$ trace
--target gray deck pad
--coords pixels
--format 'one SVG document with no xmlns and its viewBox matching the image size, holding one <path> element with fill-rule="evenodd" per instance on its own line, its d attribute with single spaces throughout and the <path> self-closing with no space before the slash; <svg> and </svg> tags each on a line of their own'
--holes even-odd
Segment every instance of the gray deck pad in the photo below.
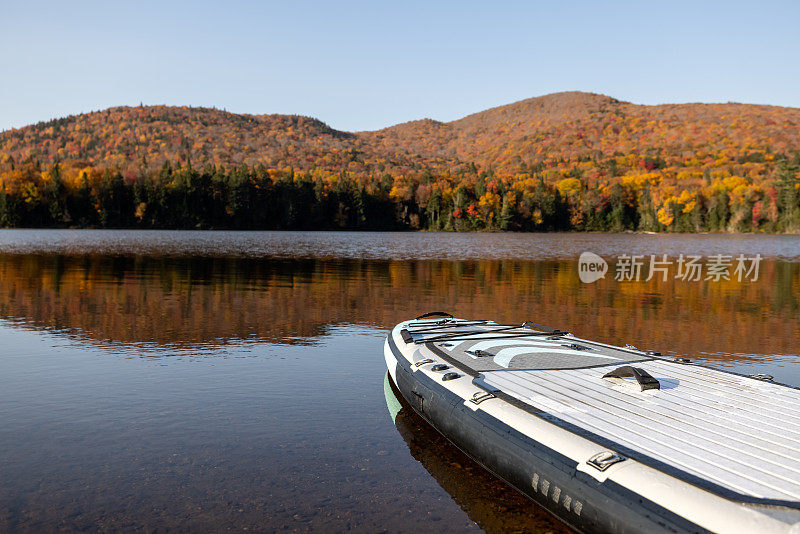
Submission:
<svg viewBox="0 0 800 534">
<path fill-rule="evenodd" d="M 535 335 L 541 333 L 527 328 L 505 329 L 497 324 L 446 328 L 408 328 L 415 340 L 420 342 L 431 340 L 434 346 L 462 365 L 476 372 L 482 372 L 506 369 L 573 369 L 615 364 L 622 365 L 651 359 L 644 355 L 594 344 L 579 342 L 566 335 L 555 336 Z"/>
<path fill-rule="evenodd" d="M 518 339 L 475 341 L 467 341 L 451 347 L 434 344 L 449 356 L 477 372 L 481 372 L 504 369 L 527 369 L 531 370 L 548 369 L 569 369 L 618 364 L 623 365 L 648 359 L 649 358 L 611 349 L 594 347 L 586 344 L 575 343 L 568 338 L 557 340 L 522 340 Z M 571 348 L 572 344 L 585 348 L 579 349 Z M 489 354 L 479 356 L 475 354 Z"/>
</svg>

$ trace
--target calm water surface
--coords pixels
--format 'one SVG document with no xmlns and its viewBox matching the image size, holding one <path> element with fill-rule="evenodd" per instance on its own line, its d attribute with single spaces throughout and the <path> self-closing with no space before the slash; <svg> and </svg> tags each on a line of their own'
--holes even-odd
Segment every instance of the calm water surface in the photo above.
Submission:
<svg viewBox="0 0 800 534">
<path fill-rule="evenodd" d="M 630 343 L 750 373 L 767 373 L 784 382 L 800 386 L 800 238 L 792 236 L 722 236 L 576 235 L 74 231 L 5 231 L 0 234 L 0 531 L 107 530 L 288 531 L 566 531 L 563 526 L 470 461 L 407 408 L 397 405 L 386 382 L 381 343 L 389 328 L 401 320 L 432 309 L 517 323 L 529 319 L 616 344 Z M 577 277 L 577 257 L 586 249 L 612 260 L 620 254 L 762 254 L 758 281 L 685 281 L 615 282 L 612 274 L 593 284 L 582 284 Z"/>
</svg>

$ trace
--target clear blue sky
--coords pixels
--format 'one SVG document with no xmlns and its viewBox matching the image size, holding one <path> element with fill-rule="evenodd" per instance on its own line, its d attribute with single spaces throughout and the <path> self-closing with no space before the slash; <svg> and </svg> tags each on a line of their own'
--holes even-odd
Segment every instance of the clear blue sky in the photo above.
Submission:
<svg viewBox="0 0 800 534">
<path fill-rule="evenodd" d="M 0 9 L 0 130 L 61 116 L 121 105 L 155 104 L 212 106 L 245 113 L 293 113 L 314 116 L 341 130 L 367 130 L 424 117 L 447 121 L 497 105 L 558 91 L 579 90 L 602 93 L 640 104 L 739 101 L 800 107 L 800 1 L 708 2 L 571 2 L 564 0 L 549 2 L 423 2 L 335 1 L 226 2 L 8 1 Z"/>
</svg>

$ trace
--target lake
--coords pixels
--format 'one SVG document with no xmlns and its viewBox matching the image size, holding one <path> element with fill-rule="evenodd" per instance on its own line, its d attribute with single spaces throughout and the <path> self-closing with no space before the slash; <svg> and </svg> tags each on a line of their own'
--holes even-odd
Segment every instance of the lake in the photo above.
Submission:
<svg viewBox="0 0 800 534">
<path fill-rule="evenodd" d="M 108 530 L 279 531 L 567 531 L 566 527 L 469 460 L 391 394 L 382 353 L 384 336 L 397 322 L 437 309 L 459 316 L 517 323 L 530 320 L 573 332 L 578 336 L 680 355 L 741 372 L 772 374 L 777 381 L 800 386 L 800 240 L 797 236 L 590 234 L 497 234 L 0 230 L 0 531 Z M 704 268 L 717 254 L 732 256 L 728 279 L 676 279 L 679 256 L 702 255 Z M 615 281 L 622 255 L 652 255 L 670 260 L 669 272 L 640 280 Z M 606 277 L 586 284 L 578 276 L 578 257 L 589 250 L 610 263 Z M 758 271 L 738 280 L 733 267 L 739 254 L 749 260 L 759 254 Z"/>
</svg>

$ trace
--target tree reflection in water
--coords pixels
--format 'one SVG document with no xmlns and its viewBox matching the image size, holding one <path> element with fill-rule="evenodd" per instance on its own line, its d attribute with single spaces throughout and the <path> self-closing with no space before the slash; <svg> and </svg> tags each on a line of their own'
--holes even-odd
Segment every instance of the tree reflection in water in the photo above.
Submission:
<svg viewBox="0 0 800 534">
<path fill-rule="evenodd" d="M 530 320 L 573 331 L 577 335 L 617 344 L 631 343 L 637 346 L 714 360 L 767 363 L 797 354 L 800 325 L 798 314 L 799 264 L 772 260 L 763 261 L 758 282 L 682 282 L 677 280 L 617 283 L 612 277 L 587 286 L 578 280 L 575 262 L 560 260 L 536 261 L 497 260 L 455 261 L 421 261 L 212 258 L 81 255 L 0 255 L 0 318 L 34 329 L 53 329 L 107 343 L 182 346 L 264 341 L 295 344 L 311 342 L 336 325 L 358 325 L 385 329 L 409 317 L 436 308 L 464 317 L 490 318 L 506 322 Z"/>
</svg>

